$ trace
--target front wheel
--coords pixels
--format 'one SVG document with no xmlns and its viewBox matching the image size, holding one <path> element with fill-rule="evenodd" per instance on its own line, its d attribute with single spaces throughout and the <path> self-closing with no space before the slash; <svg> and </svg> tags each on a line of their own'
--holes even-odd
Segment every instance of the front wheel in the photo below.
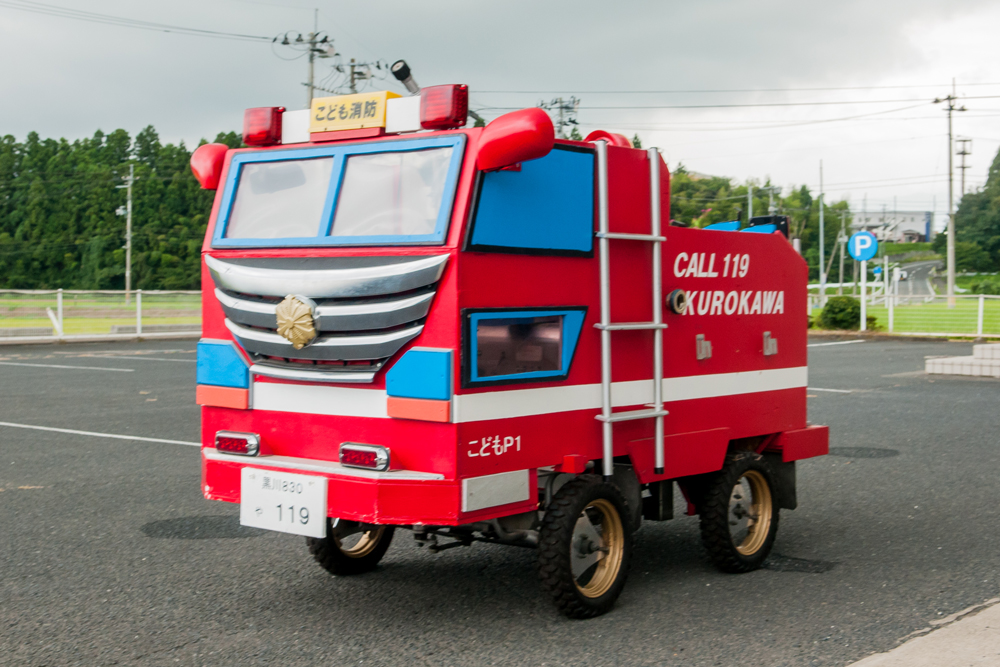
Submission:
<svg viewBox="0 0 1000 667">
<path fill-rule="evenodd" d="M 328 519 L 327 538 L 306 538 L 309 551 L 320 565 L 330 573 L 336 575 L 350 575 L 359 574 L 373 570 L 385 554 L 392 540 L 394 530 L 394 526 L 378 526 L 333 518 Z"/>
<path fill-rule="evenodd" d="M 779 520 L 779 509 L 775 501 L 773 474 L 762 456 L 750 453 L 742 453 L 727 459 L 725 465 L 708 487 L 700 513 L 700 524 L 703 543 L 714 565 L 723 572 L 742 573 L 758 569 L 769 555 L 776 536 Z"/>
<path fill-rule="evenodd" d="M 629 515 L 626 500 L 614 485 L 585 478 L 577 478 L 564 485 L 546 509 L 539 536 L 539 573 L 542 585 L 562 613 L 571 618 L 590 618 L 609 612 L 624 587 L 631 558 L 631 532 L 627 523 Z"/>
</svg>

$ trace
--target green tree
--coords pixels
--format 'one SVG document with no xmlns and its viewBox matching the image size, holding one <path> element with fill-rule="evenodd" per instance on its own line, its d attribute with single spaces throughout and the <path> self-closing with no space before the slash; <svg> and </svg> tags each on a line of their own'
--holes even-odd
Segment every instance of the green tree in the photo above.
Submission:
<svg viewBox="0 0 1000 667">
<path fill-rule="evenodd" d="M 118 187 L 132 165 L 136 178 L 133 194 L 133 286 L 145 289 L 197 289 L 200 285 L 200 249 L 215 194 L 201 189 L 189 169 L 190 152 L 184 145 L 162 144 L 153 126 L 138 132 L 134 142 L 126 131 L 96 132 L 92 137 L 75 141 L 44 139 L 31 132 L 22 143 L 11 136 L 0 137 L 0 288 L 120 289 L 124 287 L 124 219 L 115 213 L 125 202 L 125 191 Z M 238 133 L 221 133 L 215 140 L 235 148 L 242 145 Z"/>
<path fill-rule="evenodd" d="M 988 254 L 992 268 L 1000 268 L 1000 152 L 999 150 L 989 169 L 985 186 L 978 192 L 965 194 L 960 201 L 955 220 L 956 242 L 971 242 L 976 244 Z"/>
</svg>

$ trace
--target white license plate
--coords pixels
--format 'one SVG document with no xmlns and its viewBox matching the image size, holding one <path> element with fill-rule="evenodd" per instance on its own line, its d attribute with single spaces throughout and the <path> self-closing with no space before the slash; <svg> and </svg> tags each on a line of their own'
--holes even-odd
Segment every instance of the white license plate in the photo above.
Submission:
<svg viewBox="0 0 1000 667">
<path fill-rule="evenodd" d="M 327 481 L 326 477 L 280 472 L 244 467 L 241 472 L 241 488 L 240 521 L 241 525 L 320 538 L 326 537 Z"/>
</svg>

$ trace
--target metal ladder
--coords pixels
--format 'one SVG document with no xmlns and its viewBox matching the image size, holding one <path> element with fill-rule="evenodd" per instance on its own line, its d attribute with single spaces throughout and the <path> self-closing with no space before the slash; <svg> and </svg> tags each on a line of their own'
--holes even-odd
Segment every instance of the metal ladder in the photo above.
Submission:
<svg viewBox="0 0 1000 667">
<path fill-rule="evenodd" d="M 661 233 L 660 192 L 660 165 L 658 150 L 651 147 L 647 152 L 650 165 L 651 211 L 651 234 L 613 233 L 609 229 L 607 142 L 596 141 L 598 184 L 599 230 L 597 234 L 599 251 L 601 322 L 594 326 L 601 331 L 601 370 L 602 412 L 595 418 L 602 422 L 603 457 L 602 472 L 606 481 L 611 481 L 613 474 L 613 423 L 650 418 L 655 419 L 655 474 L 664 474 L 664 418 L 668 413 L 663 407 L 663 357 L 662 348 L 664 323 L 662 313 L 662 270 L 661 245 L 666 239 Z M 610 269 L 609 252 L 611 239 L 652 243 L 652 303 L 653 321 L 613 323 L 610 319 Z M 651 408 L 612 413 L 612 331 L 654 330 L 654 378 L 653 403 Z"/>
</svg>

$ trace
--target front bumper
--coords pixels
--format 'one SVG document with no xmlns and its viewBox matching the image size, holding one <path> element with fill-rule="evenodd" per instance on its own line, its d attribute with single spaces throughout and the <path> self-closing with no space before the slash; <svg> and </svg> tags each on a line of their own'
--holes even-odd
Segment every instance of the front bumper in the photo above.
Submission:
<svg viewBox="0 0 1000 667">
<path fill-rule="evenodd" d="M 261 456 L 255 457 L 227 454 L 210 447 L 202 447 L 203 494 L 207 499 L 238 503 L 240 498 L 241 469 L 248 466 L 258 469 L 317 475 L 328 478 L 327 515 L 366 523 L 408 525 L 458 525 L 537 509 L 537 497 L 532 492 L 524 499 L 472 511 L 463 511 L 463 507 L 469 507 L 469 482 L 473 480 L 446 480 L 442 474 L 400 470 L 380 472 L 346 467 L 337 462 L 281 456 Z M 533 490 L 535 482 L 534 471 L 524 471 L 528 488 Z"/>
</svg>

